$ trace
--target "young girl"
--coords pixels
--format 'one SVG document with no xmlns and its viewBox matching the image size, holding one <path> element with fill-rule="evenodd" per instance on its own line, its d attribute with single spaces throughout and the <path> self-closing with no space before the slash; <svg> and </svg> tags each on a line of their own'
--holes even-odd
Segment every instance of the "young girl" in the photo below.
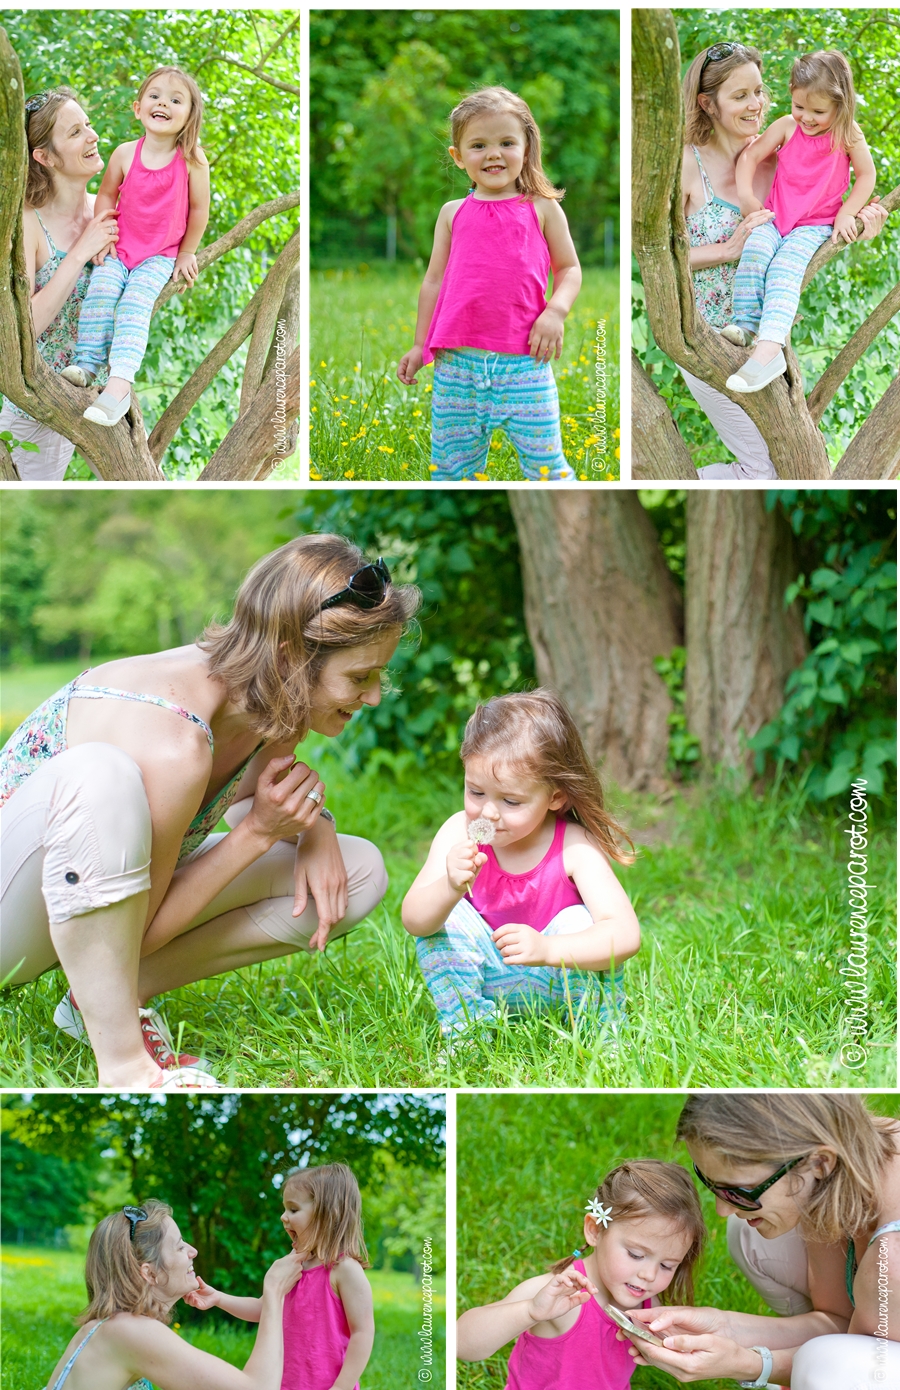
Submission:
<svg viewBox="0 0 900 1390">
<path fill-rule="evenodd" d="M 621 970 L 612 985 L 608 972 L 640 949 L 640 928 L 629 901 L 608 861 L 632 862 L 617 842 L 627 837 L 603 806 L 603 791 L 568 709 L 552 691 L 538 690 L 494 698 L 476 710 L 468 723 L 460 754 L 465 767 L 465 809 L 451 816 L 436 835 L 425 864 L 403 902 L 402 917 L 406 929 L 417 938 L 417 958 L 435 1002 L 445 1036 L 463 1029 L 471 1022 L 496 1017 L 498 1000 L 521 1010 L 539 1004 L 597 1007 L 601 1019 L 621 1004 Z"/>
<path fill-rule="evenodd" d="M 542 171 L 540 133 L 526 102 L 503 87 L 489 87 L 468 96 L 451 112 L 451 158 L 472 180 L 468 197 L 444 204 L 437 221 L 432 255 L 419 298 L 415 346 L 401 358 L 397 377 L 412 386 L 423 363 L 435 362 L 432 408 L 432 474 L 435 479 L 462 480 L 484 471 L 493 429 L 504 428 L 518 452 L 522 472 L 531 479 L 573 479 L 575 475 L 563 456 L 557 390 L 549 360 L 561 355 L 564 321 L 581 287 L 581 269 L 559 201 L 564 193 L 552 186 Z M 553 295 L 545 301 L 550 269 L 553 273 Z"/>
<path fill-rule="evenodd" d="M 792 114 L 778 119 L 740 155 L 735 170 L 742 216 L 764 209 L 753 193 L 753 178 L 758 164 L 778 151 L 776 175 L 764 208 L 772 211 L 773 220 L 755 229 L 747 240 L 736 275 L 734 294 L 735 323 L 723 329 L 723 337 L 747 347 L 757 335 L 756 346 L 747 363 L 727 380 L 727 388 L 740 393 L 756 393 L 787 370 L 783 349 L 797 310 L 804 273 L 817 248 L 827 240 L 851 242 L 857 238 L 855 220 L 875 188 L 875 166 L 863 135 L 854 118 L 856 100 L 850 67 L 842 53 L 817 52 L 800 58 L 793 66 L 790 82 Z M 855 176 L 853 191 L 844 202 L 852 166 Z"/>
<path fill-rule="evenodd" d="M 352 1171 L 341 1163 L 291 1171 L 283 1184 L 283 1225 L 294 1251 L 303 1254 L 303 1274 L 284 1302 L 284 1369 L 281 1390 L 359 1390 L 358 1382 L 371 1354 L 374 1335 L 371 1288 L 362 1270 L 369 1262 L 362 1234 L 360 1191 Z M 198 1277 L 199 1289 L 185 1299 L 200 1310 L 216 1306 L 245 1321 L 260 1321 L 261 1298 L 240 1297 L 215 1290 Z"/>
<path fill-rule="evenodd" d="M 586 1250 L 578 1249 L 551 1267 L 550 1273 L 527 1278 L 499 1302 L 467 1310 L 457 1322 L 457 1355 L 466 1362 L 486 1359 L 511 1340 L 517 1339 L 509 1360 L 506 1390 L 627 1390 L 634 1367 L 628 1343 L 604 1309 L 610 1303 L 622 1311 L 658 1306 L 661 1294 L 670 1289 L 674 1303 L 693 1303 L 693 1270 L 703 1247 L 706 1232 L 698 1199 L 689 1175 L 679 1165 L 652 1160 L 640 1160 L 621 1164 L 604 1179 L 585 1208 L 584 1235 Z"/>
<path fill-rule="evenodd" d="M 107 427 L 115 425 L 128 411 L 131 387 L 146 349 L 153 304 L 167 281 L 183 277 L 186 287 L 193 284 L 198 274 L 196 252 L 209 218 L 209 164 L 198 142 L 203 110 L 201 94 L 193 78 L 173 67 L 156 69 L 141 85 L 133 109 L 146 134 L 116 148 L 111 157 L 95 203 L 95 214 L 115 209 L 118 214 L 118 239 L 114 253 L 98 255 L 80 317 L 74 364 L 60 373 L 78 386 L 90 386 L 108 360 L 110 373 L 106 388 L 84 412 L 84 418 Z"/>
</svg>

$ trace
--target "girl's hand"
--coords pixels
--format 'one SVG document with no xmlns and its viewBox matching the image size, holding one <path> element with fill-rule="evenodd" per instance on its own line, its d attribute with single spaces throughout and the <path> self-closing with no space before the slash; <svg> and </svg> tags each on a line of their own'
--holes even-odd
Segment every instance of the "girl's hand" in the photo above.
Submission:
<svg viewBox="0 0 900 1390">
<path fill-rule="evenodd" d="M 220 1296 L 219 1292 L 207 1284 L 198 1274 L 197 1276 L 199 1288 L 184 1295 L 184 1301 L 191 1306 L 201 1310 L 207 1310 L 217 1305 Z"/>
<path fill-rule="evenodd" d="M 535 1322 L 547 1321 L 563 1316 L 568 1312 L 586 1302 L 599 1291 L 582 1273 L 570 1268 L 556 1275 L 550 1282 L 542 1287 L 531 1301 L 531 1312 Z"/>
<path fill-rule="evenodd" d="M 447 856 L 447 874 L 452 888 L 457 892 L 464 892 L 470 887 L 482 865 L 487 862 L 487 856 L 473 843 L 466 841 L 451 848 Z"/>
<path fill-rule="evenodd" d="M 279 1296 L 285 1296 L 299 1281 L 303 1272 L 303 1260 L 300 1254 L 293 1252 L 274 1261 L 266 1273 L 264 1280 L 264 1290 Z"/>
<path fill-rule="evenodd" d="M 417 372 L 423 367 L 423 348 L 415 346 L 403 356 L 398 366 L 397 373 L 399 379 L 403 384 L 412 385 L 417 384 L 416 379 Z"/>
<path fill-rule="evenodd" d="M 320 821 L 314 831 L 308 832 L 298 847 L 295 868 L 295 901 L 292 915 L 298 917 L 305 910 L 309 894 L 314 898 L 318 917 L 318 927 L 310 939 L 310 949 L 323 951 L 328 941 L 330 929 L 345 917 L 348 905 L 348 883 L 346 869 L 333 826 L 327 821 Z"/>
<path fill-rule="evenodd" d="M 775 214 L 759 205 L 758 209 L 746 215 L 727 241 L 722 244 L 724 262 L 739 260 L 749 235 L 756 227 L 764 225 L 773 219 Z"/>
<path fill-rule="evenodd" d="M 185 289 L 191 287 L 199 275 L 199 269 L 196 254 L 192 253 L 179 252 L 176 258 L 172 276 L 173 282 L 177 282 L 180 274 L 185 282 L 178 293 L 183 293 Z"/>
<path fill-rule="evenodd" d="M 539 363 L 549 362 L 554 356 L 558 359 L 561 353 L 564 335 L 564 317 L 556 310 L 548 306 L 541 314 L 533 325 L 529 335 L 529 354 Z"/>
<path fill-rule="evenodd" d="M 856 214 L 849 213 L 842 209 L 835 217 L 831 241 L 834 245 L 841 239 L 848 244 L 854 242 L 858 235 L 856 228 Z"/>
<path fill-rule="evenodd" d="M 318 780 L 318 774 L 302 762 L 294 762 L 293 754 L 270 760 L 260 774 L 254 794 L 252 807 L 245 819 L 247 829 L 267 840 L 270 848 L 278 839 L 291 839 L 307 831 L 316 824 L 324 802 L 324 784 Z M 309 798 L 309 793 L 315 790 L 320 795 L 318 802 Z"/>
<path fill-rule="evenodd" d="M 114 246 L 118 238 L 117 220 L 118 210 L 110 209 L 94 217 L 87 225 L 78 240 L 73 251 L 83 264 L 92 261 L 97 264 L 103 263 L 94 259 L 99 255 L 107 253 L 115 255 Z"/>
<path fill-rule="evenodd" d="M 880 196 L 876 196 L 873 200 L 862 209 L 858 215 L 864 225 L 864 230 L 859 236 L 859 240 L 869 240 L 879 235 L 889 214 L 887 210 L 881 205 Z"/>
<path fill-rule="evenodd" d="M 506 963 L 524 965 L 541 965 L 546 963 L 546 944 L 543 935 L 526 924 L 511 923 L 498 928 L 493 935 L 494 942 Z"/>
</svg>

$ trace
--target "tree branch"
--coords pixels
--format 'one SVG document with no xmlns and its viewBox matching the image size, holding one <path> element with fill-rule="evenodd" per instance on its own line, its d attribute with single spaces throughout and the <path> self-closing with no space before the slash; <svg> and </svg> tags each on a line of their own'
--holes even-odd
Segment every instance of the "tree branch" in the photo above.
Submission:
<svg viewBox="0 0 900 1390">
<path fill-rule="evenodd" d="M 896 478 L 900 469 L 900 375 L 898 375 L 877 404 L 849 445 L 834 472 L 834 480 L 883 480 Z"/>
<path fill-rule="evenodd" d="M 248 410 L 239 418 L 200 475 L 199 481 L 252 481 L 259 475 L 268 473 L 275 464 L 290 455 L 299 427 L 299 379 L 300 349 L 298 345 L 281 371 L 276 363 L 264 380 Z M 277 437 L 283 429 L 283 438 Z"/>
<path fill-rule="evenodd" d="M 243 375 L 239 411 L 242 415 L 248 408 L 260 385 L 280 310 L 286 284 L 299 260 L 300 236 L 299 230 L 288 243 L 269 272 L 262 288 L 263 292 L 253 326 L 252 336 Z"/>
<path fill-rule="evenodd" d="M 194 69 L 195 73 L 206 65 L 217 62 L 232 66 L 251 74 L 261 81 L 276 88 L 290 93 L 299 97 L 302 93 L 299 84 L 290 84 L 270 76 L 263 70 L 265 64 L 276 49 L 280 47 L 299 23 L 299 13 L 283 32 L 262 55 L 258 64 L 252 66 L 226 53 L 209 53 Z"/>
<path fill-rule="evenodd" d="M 17 470 L 10 450 L 5 440 L 0 439 L 0 480 L 5 481 L 19 481 L 19 475 Z"/>
<path fill-rule="evenodd" d="M 660 396 L 651 378 L 642 365 L 636 353 L 632 350 L 632 394 L 633 400 L 632 477 L 637 480 L 696 480 L 698 475 L 687 448 L 665 403 Z"/>
<path fill-rule="evenodd" d="M 827 368 L 808 397 L 807 404 L 812 419 L 818 424 L 840 386 L 853 369 L 858 361 L 881 331 L 900 310 L 900 284 L 896 284 L 876 308 L 856 331 L 848 342 Z"/>
<path fill-rule="evenodd" d="M 847 244 L 840 240 L 835 244 L 829 239 L 815 253 L 808 265 L 802 283 L 804 290 L 817 273 L 837 255 L 847 250 Z M 887 209 L 889 213 L 900 207 L 900 185 L 881 200 L 882 205 Z M 861 220 L 856 218 L 856 228 L 858 233 L 864 232 L 864 225 Z"/>
</svg>

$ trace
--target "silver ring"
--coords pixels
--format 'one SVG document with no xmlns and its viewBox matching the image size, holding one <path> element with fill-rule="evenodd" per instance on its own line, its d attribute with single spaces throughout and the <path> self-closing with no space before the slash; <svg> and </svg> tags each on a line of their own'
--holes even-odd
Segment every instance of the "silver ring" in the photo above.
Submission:
<svg viewBox="0 0 900 1390">
<path fill-rule="evenodd" d="M 321 802 L 322 798 L 321 794 L 314 789 L 307 794 L 306 798 L 311 800 L 318 805 Z"/>
</svg>

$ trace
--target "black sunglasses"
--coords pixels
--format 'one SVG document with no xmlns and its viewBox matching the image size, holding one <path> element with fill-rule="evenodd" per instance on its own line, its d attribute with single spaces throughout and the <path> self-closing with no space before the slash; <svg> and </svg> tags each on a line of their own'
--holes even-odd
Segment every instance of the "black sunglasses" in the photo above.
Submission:
<svg viewBox="0 0 900 1390">
<path fill-rule="evenodd" d="M 125 1206 L 122 1210 L 130 1224 L 130 1238 L 133 1243 L 136 1225 L 141 1222 L 148 1220 L 148 1214 L 143 1207 Z"/>
<path fill-rule="evenodd" d="M 739 51 L 748 52 L 743 44 L 728 41 L 711 46 L 708 50 L 700 69 L 700 77 L 710 62 L 718 62 Z"/>
<path fill-rule="evenodd" d="M 692 1165 L 695 1174 L 702 1184 L 716 1196 L 740 1210 L 753 1211 L 761 1210 L 762 1206 L 758 1198 L 788 1172 L 802 1162 L 810 1155 L 803 1155 L 784 1164 L 768 1179 L 760 1185 L 750 1188 L 735 1186 L 728 1186 L 713 1182 L 700 1171 L 695 1163 Z"/>
<path fill-rule="evenodd" d="M 24 106 L 25 112 L 29 115 L 33 114 L 42 108 L 50 99 L 53 94 L 52 92 L 45 92 L 37 95 L 26 101 Z"/>
<path fill-rule="evenodd" d="M 321 606 L 322 611 L 331 607 L 347 604 L 351 604 L 362 609 L 371 609 L 381 604 L 391 583 L 391 576 L 383 559 L 380 556 L 377 562 L 369 564 L 353 574 L 344 589 L 326 599 Z"/>
</svg>

